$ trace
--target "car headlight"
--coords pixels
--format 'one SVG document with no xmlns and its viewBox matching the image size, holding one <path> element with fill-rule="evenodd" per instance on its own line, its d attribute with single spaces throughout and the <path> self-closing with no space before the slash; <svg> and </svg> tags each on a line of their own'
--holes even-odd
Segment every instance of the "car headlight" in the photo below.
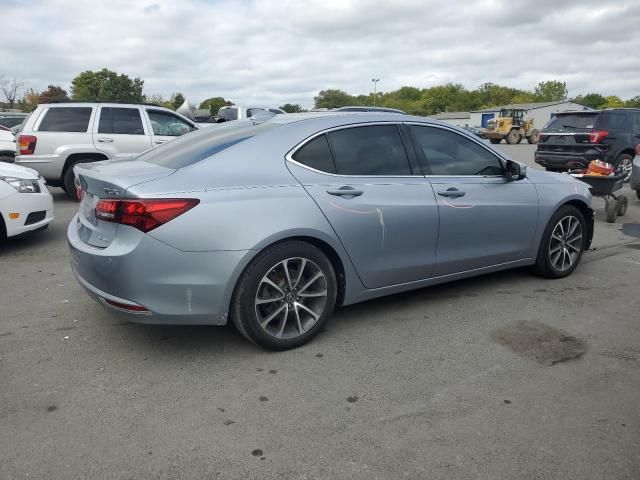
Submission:
<svg viewBox="0 0 640 480">
<path fill-rule="evenodd" d="M 2 180 L 14 188 L 21 193 L 41 193 L 40 187 L 37 180 L 27 179 L 23 179 L 12 177 L 0 177 L 0 180 Z"/>
</svg>

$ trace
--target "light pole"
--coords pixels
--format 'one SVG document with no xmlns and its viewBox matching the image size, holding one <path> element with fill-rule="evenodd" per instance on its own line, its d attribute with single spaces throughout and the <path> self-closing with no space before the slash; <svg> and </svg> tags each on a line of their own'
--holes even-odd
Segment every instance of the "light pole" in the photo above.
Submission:
<svg viewBox="0 0 640 480">
<path fill-rule="evenodd" d="M 377 84 L 380 80 L 381 79 L 372 78 L 372 82 L 374 83 L 374 92 L 373 105 L 375 108 L 376 104 Z"/>
</svg>

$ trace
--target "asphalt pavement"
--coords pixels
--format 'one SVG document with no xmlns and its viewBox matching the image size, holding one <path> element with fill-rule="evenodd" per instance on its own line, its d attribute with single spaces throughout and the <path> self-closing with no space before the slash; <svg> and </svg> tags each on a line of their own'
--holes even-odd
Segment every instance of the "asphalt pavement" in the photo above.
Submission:
<svg viewBox="0 0 640 480">
<path fill-rule="evenodd" d="M 551 281 L 532 276 L 527 270 L 515 270 L 411 292 L 339 309 L 324 331 L 307 346 L 280 354 L 264 351 L 247 342 L 231 327 L 165 327 L 133 325 L 113 317 L 87 297 L 71 274 L 64 230 L 77 206 L 55 189 L 56 220 L 48 231 L 8 242 L 0 251 L 0 479 L 453 479 L 640 479 L 640 201 L 629 191 L 629 211 L 614 224 L 605 223 L 602 199 L 593 201 L 598 210 L 594 245 L 572 277 Z M 515 159 L 534 166 L 532 145 L 500 146 Z"/>
</svg>

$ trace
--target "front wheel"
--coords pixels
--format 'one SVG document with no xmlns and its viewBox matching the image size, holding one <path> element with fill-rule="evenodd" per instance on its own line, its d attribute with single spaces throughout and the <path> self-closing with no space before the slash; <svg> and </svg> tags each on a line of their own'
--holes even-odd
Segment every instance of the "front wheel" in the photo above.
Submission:
<svg viewBox="0 0 640 480">
<path fill-rule="evenodd" d="M 628 154 L 621 154 L 616 160 L 613 167 L 619 168 L 624 176 L 624 182 L 628 182 L 631 176 L 633 165 L 633 157 Z"/>
<path fill-rule="evenodd" d="M 515 144 L 519 143 L 520 135 L 518 130 L 514 129 L 512 129 L 508 134 L 506 137 L 506 142 L 509 144 Z"/>
<path fill-rule="evenodd" d="M 534 269 L 536 273 L 547 278 L 561 278 L 570 275 L 580 262 L 586 243 L 586 223 L 583 215 L 578 208 L 571 205 L 564 205 L 551 218 L 546 228 L 541 241 L 536 262 Z"/>
<path fill-rule="evenodd" d="M 242 274 L 235 290 L 231 308 L 231 317 L 238 330 L 251 341 L 266 348 L 277 350 L 285 350 L 303 345 L 316 335 L 331 315 L 335 306 L 337 295 L 337 286 L 336 275 L 331 263 L 323 252 L 314 246 L 300 241 L 287 241 L 268 248 L 262 252 L 253 260 Z"/>
</svg>

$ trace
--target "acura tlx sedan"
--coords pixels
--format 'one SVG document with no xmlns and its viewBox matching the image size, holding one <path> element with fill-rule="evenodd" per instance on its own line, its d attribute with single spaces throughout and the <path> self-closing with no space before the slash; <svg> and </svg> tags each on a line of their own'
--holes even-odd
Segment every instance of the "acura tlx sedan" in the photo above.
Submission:
<svg viewBox="0 0 640 480">
<path fill-rule="evenodd" d="M 372 298 L 514 267 L 530 266 L 543 277 L 558 278 L 572 274 L 593 236 L 593 214 L 588 186 L 564 174 L 530 171 L 463 130 L 422 117 L 383 113 L 330 113 L 277 116 L 259 125 L 246 120 L 191 133 L 130 160 L 81 164 L 75 167 L 81 204 L 67 231 L 74 273 L 90 295 L 110 310 L 142 323 L 223 325 L 230 319 L 247 339 L 270 349 L 298 347 L 316 335 L 337 305 L 348 305 Z"/>
</svg>

